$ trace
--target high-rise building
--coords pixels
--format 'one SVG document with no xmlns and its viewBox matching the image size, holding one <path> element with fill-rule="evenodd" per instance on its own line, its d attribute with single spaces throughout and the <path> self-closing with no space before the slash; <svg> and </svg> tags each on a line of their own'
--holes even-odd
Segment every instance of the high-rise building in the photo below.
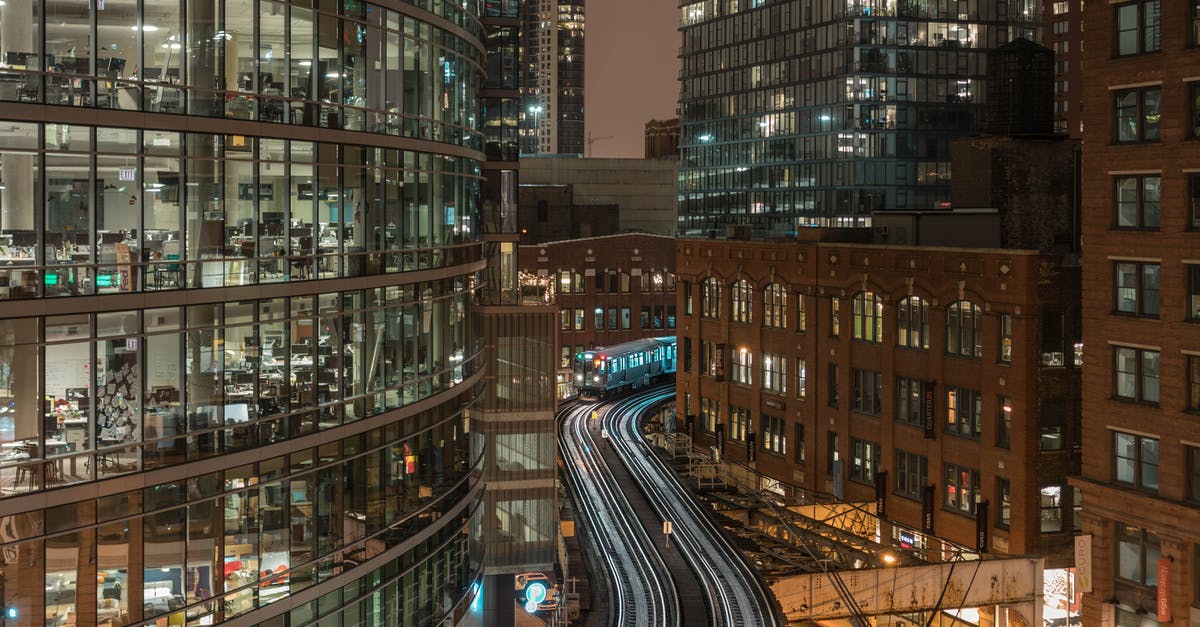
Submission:
<svg viewBox="0 0 1200 627">
<path fill-rule="evenodd" d="M 1077 140 L 1082 136 L 1083 70 L 1082 66 L 1083 50 L 1083 0 L 1048 0 L 1042 3 L 1044 36 L 1044 43 L 1055 51 L 1055 106 L 1054 120 L 1055 132 L 1064 133 Z"/>
<path fill-rule="evenodd" d="M 1040 11 L 1033 0 L 998 3 L 940 4 L 904 0 L 816 1 L 708 0 L 683 4 L 679 234 L 723 237 L 727 225 L 745 224 L 760 232 L 790 233 L 805 225 L 866 225 L 873 210 L 929 210 L 949 198 L 950 139 L 981 131 L 987 52 L 1018 37 L 1039 40 Z"/>
<path fill-rule="evenodd" d="M 584 154 L 584 0 L 522 0 L 521 84 L 522 152 L 526 154 Z"/>
<path fill-rule="evenodd" d="M 477 612 L 482 570 L 482 438 L 466 414 L 483 394 L 483 349 L 473 291 L 480 283 L 480 179 L 483 143 L 475 104 L 483 55 L 477 3 L 235 0 L 200 2 L 76 2 L 45 0 L 0 3 L 0 441 L 0 621 L 8 625 L 411 624 L 460 620 Z"/>
<path fill-rule="evenodd" d="M 1196 45 L 1200 43 L 1200 16 L 1191 2 L 1148 0 L 1110 4 L 1089 4 L 1084 13 L 1084 89 L 1082 195 L 1084 262 L 1083 340 L 1087 350 L 1083 371 L 1083 464 L 1079 485 L 1083 494 L 1083 567 L 1091 584 L 1084 597 L 1084 625 L 1185 625 L 1200 619 L 1200 449 L 1195 413 L 1200 406 L 1200 273 L 1196 254 L 1200 224 L 1200 107 Z"/>
<path fill-rule="evenodd" d="M 678 117 L 667 120 L 651 120 L 646 123 L 644 131 L 645 159 L 659 159 L 668 158 L 679 159 L 679 148 L 680 126 Z"/>
</svg>

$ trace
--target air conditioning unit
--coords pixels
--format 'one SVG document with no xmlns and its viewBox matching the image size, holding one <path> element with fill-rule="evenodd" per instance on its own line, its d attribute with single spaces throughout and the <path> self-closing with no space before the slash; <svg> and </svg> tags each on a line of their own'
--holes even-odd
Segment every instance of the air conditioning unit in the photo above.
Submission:
<svg viewBox="0 0 1200 627">
<path fill-rule="evenodd" d="M 1062 352 L 1046 352 L 1042 354 L 1042 365 L 1048 367 L 1061 367 L 1065 366 L 1064 355 Z"/>
</svg>

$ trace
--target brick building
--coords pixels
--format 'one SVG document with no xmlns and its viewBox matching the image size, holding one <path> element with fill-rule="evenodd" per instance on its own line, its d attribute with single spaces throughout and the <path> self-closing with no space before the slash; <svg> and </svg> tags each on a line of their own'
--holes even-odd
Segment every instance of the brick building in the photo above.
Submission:
<svg viewBox="0 0 1200 627">
<path fill-rule="evenodd" d="M 651 120 L 646 123 L 644 132 L 645 146 L 645 159 L 652 159 L 673 158 L 678 159 L 679 155 L 680 123 L 678 117 L 667 120 Z"/>
<path fill-rule="evenodd" d="M 764 489 L 776 484 L 838 494 L 850 502 L 874 500 L 876 476 L 886 471 L 889 519 L 912 530 L 921 530 L 924 510 L 932 513 L 934 535 L 974 547 L 978 501 L 990 504 L 985 527 L 991 551 L 1046 555 L 1048 569 L 1069 564 L 1075 501 L 1065 478 L 1078 468 L 1078 371 L 1073 348 L 1077 336 L 1078 268 L 1062 263 L 1063 257 L 1031 250 L 866 244 L 871 231 L 810 229 L 791 242 L 680 240 L 677 245 L 679 326 L 678 406 L 698 446 L 720 445 L 728 460 L 747 463 L 764 475 Z"/>
<path fill-rule="evenodd" d="M 1083 331 L 1089 354 L 1083 370 L 1084 457 L 1079 485 L 1083 494 L 1083 533 L 1090 536 L 1091 592 L 1084 596 L 1084 625 L 1195 625 L 1200 616 L 1200 429 L 1195 416 L 1200 407 L 1200 259 L 1196 229 L 1200 226 L 1200 151 L 1197 100 L 1200 70 L 1195 3 L 1172 1 L 1088 5 L 1084 18 L 1086 35 L 1083 179 L 1084 296 Z"/>
<path fill-rule="evenodd" d="M 536 298 L 551 299 L 560 309 L 560 369 L 569 369 L 572 355 L 587 349 L 612 345 L 640 338 L 675 334 L 676 323 L 675 251 L 673 238 L 643 233 L 629 233 L 519 246 L 518 257 L 523 292 Z"/>
</svg>

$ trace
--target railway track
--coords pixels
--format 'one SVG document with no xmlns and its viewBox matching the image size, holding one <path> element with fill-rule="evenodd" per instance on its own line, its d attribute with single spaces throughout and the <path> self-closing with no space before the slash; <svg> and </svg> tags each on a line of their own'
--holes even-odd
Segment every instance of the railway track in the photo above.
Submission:
<svg viewBox="0 0 1200 627">
<path fill-rule="evenodd" d="M 638 416 L 674 396 L 674 386 L 665 386 L 651 389 L 611 403 L 581 403 L 565 413 L 559 441 L 567 464 L 573 498 L 584 511 L 596 542 L 604 542 L 607 536 L 625 533 L 630 521 L 639 528 L 641 537 L 648 537 L 630 507 L 614 518 L 595 517 L 603 526 L 596 526 L 589 511 L 599 504 L 581 500 L 588 482 L 610 480 L 604 491 L 590 492 L 593 497 L 608 497 L 609 509 L 618 511 L 630 503 L 620 491 L 634 486 L 612 486 L 610 477 L 594 475 L 604 467 L 575 467 L 571 451 L 586 446 L 596 447 L 599 429 L 588 424 L 594 411 L 600 415 L 601 428 L 610 436 L 601 446 L 610 446 L 634 480 L 660 521 L 667 520 L 673 522 L 672 549 L 680 552 L 699 581 L 708 602 L 708 624 L 726 626 L 757 626 L 774 627 L 781 624 L 771 595 L 748 563 L 641 435 Z M 659 579 L 652 585 L 642 579 L 652 589 L 666 588 L 661 599 L 679 598 L 672 579 L 665 569 L 655 572 L 650 563 L 662 563 L 658 545 L 651 542 L 640 551 L 626 551 L 622 554 L 599 553 L 614 576 L 615 587 L 625 591 L 627 573 L 635 571 Z M 610 613 L 610 623 L 625 625 L 678 625 L 678 600 L 674 613 L 656 614 L 625 606 L 631 602 L 638 607 L 646 601 L 637 595 L 627 596 L 622 592 L 611 597 L 616 611 Z M 611 563 L 625 557 L 644 559 L 647 552 L 652 552 L 657 559 L 623 567 Z M 660 537 L 660 529 L 654 529 L 655 537 Z"/>
</svg>

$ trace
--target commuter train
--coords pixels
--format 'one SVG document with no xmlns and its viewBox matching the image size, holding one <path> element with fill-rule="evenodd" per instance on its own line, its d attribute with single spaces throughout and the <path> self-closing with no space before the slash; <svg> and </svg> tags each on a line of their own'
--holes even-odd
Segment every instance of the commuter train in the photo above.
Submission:
<svg viewBox="0 0 1200 627">
<path fill-rule="evenodd" d="M 602 398 L 630 389 L 635 389 L 654 382 L 666 375 L 673 375 L 676 370 L 676 337 L 671 336 L 636 340 L 605 348 L 582 352 L 576 355 L 573 366 L 574 383 L 581 397 Z"/>
</svg>

